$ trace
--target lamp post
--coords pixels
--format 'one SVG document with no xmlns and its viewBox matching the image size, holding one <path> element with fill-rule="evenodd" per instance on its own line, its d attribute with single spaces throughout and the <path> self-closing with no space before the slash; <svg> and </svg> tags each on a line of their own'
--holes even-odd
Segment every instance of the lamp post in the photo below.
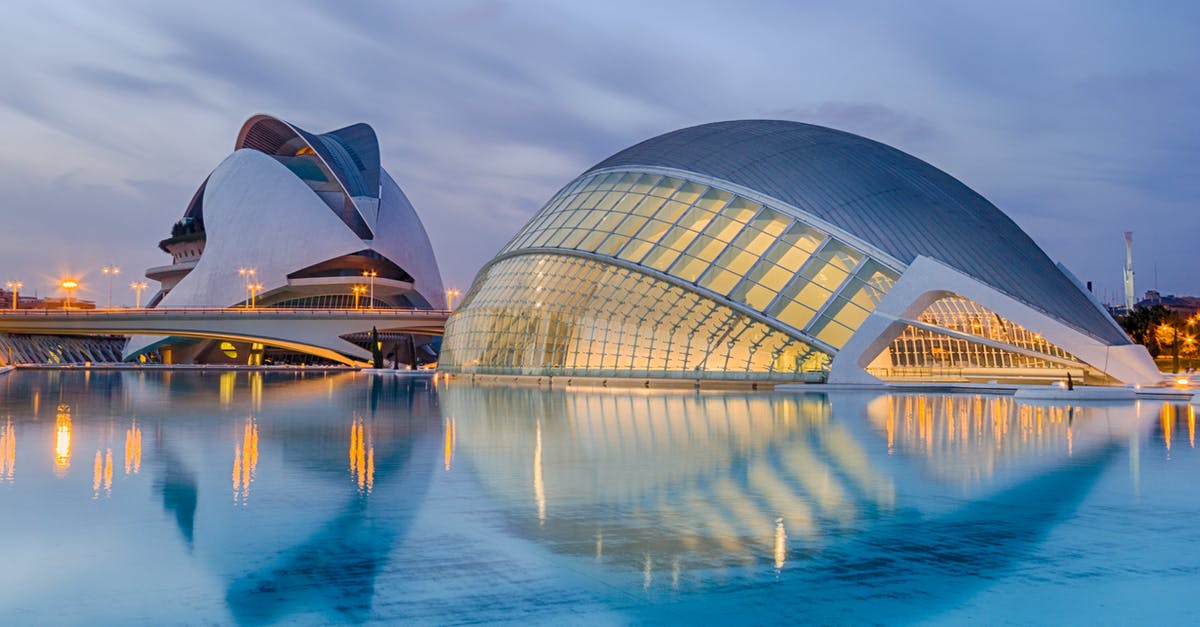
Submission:
<svg viewBox="0 0 1200 627">
<path fill-rule="evenodd" d="M 136 295 L 136 307 L 141 309 L 141 303 L 142 291 L 147 287 L 147 283 L 139 281 L 135 281 L 130 283 L 130 288 L 135 291 Z"/>
<path fill-rule="evenodd" d="M 254 283 L 254 279 L 256 275 L 256 268 L 239 267 L 238 271 L 239 275 L 243 277 L 248 296 L 248 301 L 254 301 L 253 291 L 251 287 Z M 252 302 L 248 302 L 247 307 L 253 308 Z"/>
<path fill-rule="evenodd" d="M 373 309 L 374 299 L 374 281 L 378 274 L 378 272 L 374 270 L 364 270 L 362 274 L 365 277 L 369 278 L 370 285 L 368 309 Z"/>
<path fill-rule="evenodd" d="M 449 310 L 453 310 L 453 304 L 454 298 L 460 294 L 459 290 L 451 288 L 451 289 L 446 290 L 447 301 Z"/>
<path fill-rule="evenodd" d="M 66 300 L 64 309 L 69 309 L 71 304 L 71 297 L 72 291 L 78 288 L 79 284 L 76 280 L 67 278 L 60 283 L 60 287 L 66 291 Z"/>
<path fill-rule="evenodd" d="M 362 294 L 366 293 L 368 287 L 361 285 L 355 285 L 351 287 L 354 294 L 354 309 L 356 310 L 360 309 L 359 300 Z"/>
<path fill-rule="evenodd" d="M 257 294 L 263 287 L 262 283 L 258 283 L 254 282 L 247 285 L 247 287 L 250 291 L 250 309 L 256 309 L 256 298 Z"/>
<path fill-rule="evenodd" d="M 112 297 L 113 281 L 116 276 L 120 274 L 120 269 L 117 265 L 107 266 L 102 267 L 102 273 L 108 277 L 108 308 L 112 309 Z"/>
<path fill-rule="evenodd" d="M 19 290 L 23 287 L 23 283 L 20 281 L 9 281 L 5 284 L 12 294 L 12 309 L 16 310 L 18 307 Z"/>
</svg>

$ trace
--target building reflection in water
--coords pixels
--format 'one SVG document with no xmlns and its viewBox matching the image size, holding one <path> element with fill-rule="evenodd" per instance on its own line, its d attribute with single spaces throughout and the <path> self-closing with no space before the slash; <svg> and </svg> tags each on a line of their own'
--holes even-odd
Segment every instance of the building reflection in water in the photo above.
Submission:
<svg viewBox="0 0 1200 627">
<path fill-rule="evenodd" d="M 1115 424 L 1127 422 L 1132 406 L 1104 408 L 1022 404 L 1009 397 L 854 393 L 798 394 L 701 394 L 664 391 L 509 388 L 450 384 L 441 392 L 442 407 L 462 425 L 461 449 L 490 493 L 511 502 L 517 527 L 552 548 L 639 571 L 648 587 L 656 570 L 690 570 L 761 564 L 782 571 L 815 558 L 841 541 L 898 516 L 897 493 L 898 481 L 905 480 L 905 492 L 939 492 L 938 484 L 968 482 L 986 496 L 1056 469 L 1071 455 L 1090 455 L 1125 444 L 1131 425 L 1114 435 Z M 1050 513 L 1038 520 L 1056 521 Z"/>
<path fill-rule="evenodd" d="M 350 462 L 349 466 L 352 480 L 356 483 L 359 494 L 370 494 L 374 487 L 375 465 L 375 451 L 370 426 L 364 423 L 363 417 L 356 415 L 352 422 L 349 455 Z"/>
<path fill-rule="evenodd" d="M 250 492 L 250 487 L 255 478 L 258 461 L 259 431 L 257 423 L 253 417 L 247 417 L 242 430 L 242 438 L 239 446 L 235 441 L 235 451 L 232 475 L 233 493 L 234 503 L 243 505 L 247 503 Z"/>
<path fill-rule="evenodd" d="M 72 434 L 71 407 L 66 404 L 60 404 L 56 412 L 54 457 L 55 474 L 60 477 L 65 476 L 70 466 L 71 458 L 71 440 Z"/>
<path fill-rule="evenodd" d="M 11 417 L 8 417 L 6 423 L 3 428 L 0 428 L 0 482 L 7 482 L 11 483 L 14 479 L 15 470 L 16 448 L 16 436 Z"/>
</svg>

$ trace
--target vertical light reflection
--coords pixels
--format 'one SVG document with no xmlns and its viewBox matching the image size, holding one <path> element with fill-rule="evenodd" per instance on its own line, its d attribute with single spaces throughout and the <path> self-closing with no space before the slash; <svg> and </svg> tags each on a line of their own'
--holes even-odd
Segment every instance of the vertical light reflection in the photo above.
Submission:
<svg viewBox="0 0 1200 627">
<path fill-rule="evenodd" d="M 456 443 L 456 420 L 452 417 L 447 417 L 445 425 L 444 464 L 445 471 L 450 471 Z"/>
<path fill-rule="evenodd" d="M 652 565 L 653 567 L 652 557 L 647 553 L 644 558 L 643 573 L 643 589 L 647 591 L 650 587 L 652 582 Z"/>
<path fill-rule="evenodd" d="M 776 571 L 781 570 L 785 564 L 787 548 L 786 546 L 787 536 L 783 521 L 783 518 L 778 518 L 776 522 L 774 544 L 774 560 Z"/>
<path fill-rule="evenodd" d="M 219 402 L 222 407 L 226 407 L 231 403 L 236 382 L 236 372 L 230 371 L 221 374 L 219 378 Z"/>
<path fill-rule="evenodd" d="M 70 467 L 71 457 L 71 407 L 66 404 L 60 404 L 56 412 L 54 457 L 55 463 L 55 474 L 59 477 L 64 477 Z"/>
<path fill-rule="evenodd" d="M 258 458 L 259 432 L 256 422 L 253 417 L 247 417 L 243 428 L 242 439 L 240 446 L 235 442 L 235 455 L 232 476 L 234 504 L 246 505 L 250 491 L 250 485 L 255 479 L 256 469 Z"/>
<path fill-rule="evenodd" d="M 14 479 L 16 443 L 15 438 L 15 430 L 9 417 L 5 426 L 0 431 L 0 481 L 11 483 Z"/>
<path fill-rule="evenodd" d="M 1171 443 L 1175 419 L 1174 407 L 1168 403 L 1163 403 L 1160 416 L 1160 422 L 1162 430 L 1164 444 L 1168 454 L 1171 449 Z"/>
<path fill-rule="evenodd" d="M 1195 448 L 1195 430 L 1196 422 L 1195 409 L 1193 405 L 1189 404 L 1187 407 L 1187 415 L 1189 439 L 1189 444 L 1191 448 Z"/>
<path fill-rule="evenodd" d="M 111 496 L 111 492 L 113 473 L 113 467 L 112 451 L 110 447 L 102 454 L 101 450 L 97 449 L 94 460 L 93 477 L 93 500 L 98 499 L 100 495 L 101 487 L 103 487 L 106 498 Z"/>
<path fill-rule="evenodd" d="M 356 484 L 359 494 L 370 494 L 373 489 L 374 461 L 373 439 L 370 431 L 361 417 L 355 416 L 352 425 L 349 454 L 349 466 L 352 479 Z"/>
<path fill-rule="evenodd" d="M 126 430 L 125 439 L 125 455 L 124 462 L 126 475 L 139 473 L 142 453 L 142 431 L 134 419 L 130 428 Z"/>
<path fill-rule="evenodd" d="M 534 456 L 534 466 L 533 470 L 534 492 L 537 509 L 537 513 L 539 525 L 544 525 L 545 521 L 545 510 L 546 506 L 542 470 L 542 440 L 541 423 L 539 419 L 536 424 L 536 438 Z"/>
<path fill-rule="evenodd" d="M 596 541 L 595 560 L 598 562 L 602 560 L 603 554 L 603 529 L 597 531 Z"/>
<path fill-rule="evenodd" d="M 672 590 L 678 590 L 681 570 L 679 558 L 675 557 L 672 563 Z"/>
<path fill-rule="evenodd" d="M 261 372 L 251 372 L 249 374 L 251 397 L 251 401 L 252 411 L 258 412 L 261 411 L 263 391 L 263 376 Z"/>
<path fill-rule="evenodd" d="M 93 484 L 93 500 L 97 498 L 98 499 L 102 473 L 102 454 L 100 450 L 96 450 L 94 461 Z"/>
</svg>

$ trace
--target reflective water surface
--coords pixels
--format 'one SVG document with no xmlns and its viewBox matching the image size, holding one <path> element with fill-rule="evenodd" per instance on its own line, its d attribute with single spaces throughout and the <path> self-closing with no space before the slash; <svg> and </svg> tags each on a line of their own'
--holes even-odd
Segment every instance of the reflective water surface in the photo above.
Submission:
<svg viewBox="0 0 1200 627">
<path fill-rule="evenodd" d="M 710 622 L 767 623 L 1119 623 L 1200 618 L 1190 595 L 1200 584 L 1200 470 L 1194 406 L 1153 403 L 1038 405 L 995 396 L 856 392 L 795 394 L 505 388 L 355 374 L 63 372 L 20 371 L 0 377 L 0 624 L 349 623 L 359 622 L 604 624 Z"/>
</svg>

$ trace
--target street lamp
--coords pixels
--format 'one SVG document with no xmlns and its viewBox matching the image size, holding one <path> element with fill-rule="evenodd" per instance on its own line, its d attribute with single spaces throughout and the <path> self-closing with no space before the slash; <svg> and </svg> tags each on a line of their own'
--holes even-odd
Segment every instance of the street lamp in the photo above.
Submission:
<svg viewBox="0 0 1200 627">
<path fill-rule="evenodd" d="M 368 308 L 373 310 L 374 296 L 374 281 L 378 274 L 378 272 L 374 270 L 364 270 L 361 275 L 370 279 L 370 287 Z"/>
<path fill-rule="evenodd" d="M 139 281 L 135 281 L 130 283 L 130 288 L 135 291 L 136 295 L 136 307 L 141 309 L 141 303 L 142 291 L 147 287 L 147 283 Z"/>
<path fill-rule="evenodd" d="M 67 278 L 60 283 L 60 287 L 66 291 L 66 301 L 64 309 L 69 309 L 71 302 L 71 295 L 72 291 L 78 288 L 79 284 L 76 280 Z"/>
<path fill-rule="evenodd" d="M 352 291 L 354 294 L 354 309 L 356 310 L 360 309 L 359 300 L 362 295 L 367 292 L 367 286 L 361 285 L 352 285 Z"/>
<path fill-rule="evenodd" d="M 453 311 L 453 304 L 454 298 L 460 294 L 459 290 L 451 288 L 451 289 L 446 290 L 446 294 L 448 303 L 448 309 Z"/>
<path fill-rule="evenodd" d="M 120 268 L 115 265 L 110 266 L 104 266 L 102 269 L 102 273 L 107 276 L 109 280 L 108 291 L 108 308 L 112 309 L 112 293 L 113 281 L 116 276 L 120 274 Z"/>
<path fill-rule="evenodd" d="M 238 272 L 245 282 L 245 286 L 251 302 L 254 298 L 253 291 L 250 285 L 254 284 L 254 280 L 256 273 L 256 269 L 254 268 L 239 267 Z M 252 308 L 252 303 L 251 305 L 246 305 Z"/>
<path fill-rule="evenodd" d="M 18 307 L 19 290 L 23 287 L 23 283 L 20 281 L 9 281 L 5 284 L 12 294 L 12 309 L 16 310 Z"/>
<path fill-rule="evenodd" d="M 256 298 L 257 294 L 264 286 L 260 283 L 251 283 L 246 286 L 250 292 L 250 308 L 255 310 L 256 306 Z"/>
</svg>

